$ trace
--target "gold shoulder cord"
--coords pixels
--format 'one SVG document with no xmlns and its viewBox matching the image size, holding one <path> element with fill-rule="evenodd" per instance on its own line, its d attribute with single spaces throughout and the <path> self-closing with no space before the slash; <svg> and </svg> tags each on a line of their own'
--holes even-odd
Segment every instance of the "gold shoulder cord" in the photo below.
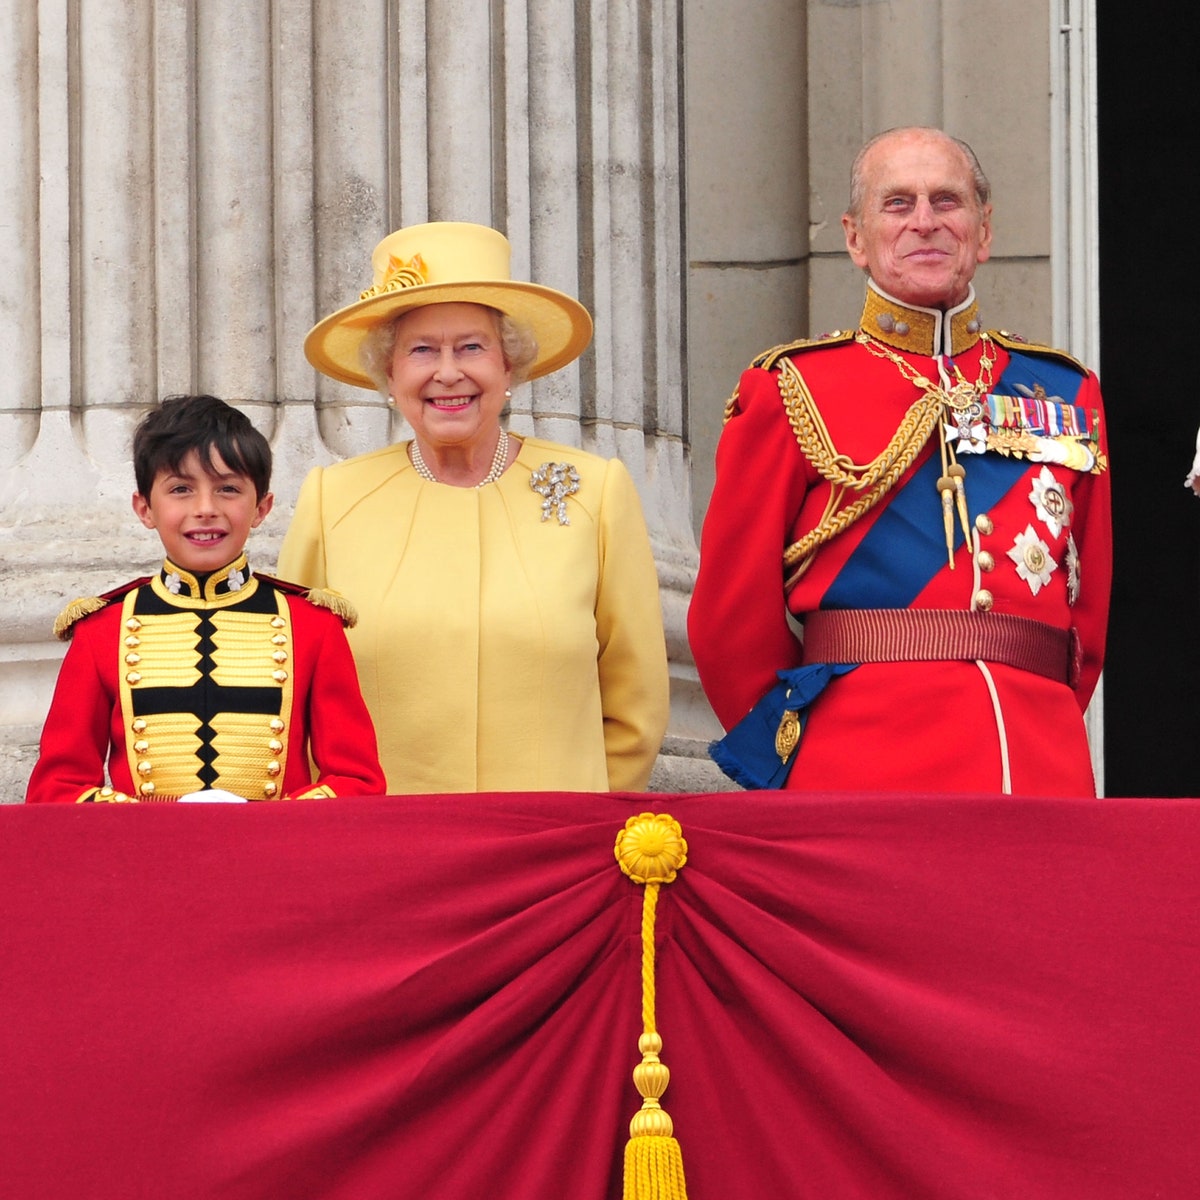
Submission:
<svg viewBox="0 0 1200 1200">
<path fill-rule="evenodd" d="M 792 342 L 779 344 L 757 355 L 750 363 L 750 367 L 774 372 L 780 361 L 795 353 L 811 349 L 827 349 L 831 347 L 843 345 L 854 339 L 854 332 L 847 330 L 836 330 L 814 339 L 810 338 L 799 339 Z M 735 387 L 723 410 L 723 424 L 727 424 L 735 414 L 739 400 L 739 388 Z"/>
<path fill-rule="evenodd" d="M 739 389 L 735 388 L 729 399 L 726 402 L 723 412 L 723 425 L 728 423 L 734 415 L 739 399 Z"/>
<path fill-rule="evenodd" d="M 854 523 L 876 505 L 891 489 L 915 459 L 939 423 L 945 395 L 936 389 L 924 391 L 915 401 L 883 451 L 869 463 L 860 466 L 836 450 L 818 408 L 798 369 L 790 358 L 781 359 L 777 385 L 798 445 L 820 475 L 831 485 L 830 497 L 818 525 L 784 551 L 785 589 L 790 589 L 810 566 L 819 547 Z M 857 498 L 843 504 L 847 492 L 857 493 Z"/>
</svg>

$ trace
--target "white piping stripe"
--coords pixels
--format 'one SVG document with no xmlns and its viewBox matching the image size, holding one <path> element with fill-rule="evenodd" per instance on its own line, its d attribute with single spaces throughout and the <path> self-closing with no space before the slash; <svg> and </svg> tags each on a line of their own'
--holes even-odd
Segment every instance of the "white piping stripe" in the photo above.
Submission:
<svg viewBox="0 0 1200 1200">
<path fill-rule="evenodd" d="M 1001 756 L 1002 778 L 1001 790 L 1003 795 L 1012 795 L 1012 790 L 1006 729 L 1003 715 L 993 677 L 986 663 L 977 659 L 975 664 L 983 675 L 992 700 Z"/>
</svg>

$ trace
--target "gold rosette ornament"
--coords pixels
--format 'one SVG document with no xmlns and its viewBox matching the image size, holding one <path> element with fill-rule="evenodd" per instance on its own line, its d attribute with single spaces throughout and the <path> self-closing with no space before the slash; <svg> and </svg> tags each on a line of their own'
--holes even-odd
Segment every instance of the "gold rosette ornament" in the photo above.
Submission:
<svg viewBox="0 0 1200 1200">
<path fill-rule="evenodd" d="M 359 300 L 365 300 L 409 287 L 424 285 L 427 281 L 427 269 L 420 254 L 416 254 L 411 259 L 405 260 L 391 256 L 382 282 L 361 292 Z"/>
<path fill-rule="evenodd" d="M 632 1118 L 624 1159 L 624 1200 L 687 1200 L 681 1150 L 673 1134 L 673 1123 L 660 1102 L 669 1082 L 669 1070 L 659 1059 L 662 1047 L 655 1020 L 655 918 L 659 886 L 672 882 L 687 860 L 687 846 L 680 825 L 667 814 L 642 813 L 628 819 L 616 838 L 615 855 L 619 867 L 636 884 L 645 885 L 641 929 L 642 951 L 642 1002 L 643 1032 L 637 1045 L 643 1059 L 633 1071 L 634 1083 L 643 1099 L 641 1110 Z"/>
</svg>

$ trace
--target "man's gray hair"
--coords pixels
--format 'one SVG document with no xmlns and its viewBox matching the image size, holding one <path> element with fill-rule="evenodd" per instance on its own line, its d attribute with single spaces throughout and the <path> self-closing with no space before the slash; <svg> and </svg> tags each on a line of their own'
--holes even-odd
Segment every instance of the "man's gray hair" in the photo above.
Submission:
<svg viewBox="0 0 1200 1200">
<path fill-rule="evenodd" d="M 863 178 L 863 162 L 868 152 L 882 140 L 899 133 L 922 132 L 941 137 L 958 147 L 965 156 L 973 177 L 977 202 L 981 210 L 990 202 L 991 187 L 975 153 L 968 143 L 951 135 L 936 127 L 926 126 L 900 126 L 878 133 L 864 144 L 857 153 L 852 166 L 850 196 L 848 212 L 852 217 L 860 218 L 865 197 L 865 186 Z"/>
</svg>

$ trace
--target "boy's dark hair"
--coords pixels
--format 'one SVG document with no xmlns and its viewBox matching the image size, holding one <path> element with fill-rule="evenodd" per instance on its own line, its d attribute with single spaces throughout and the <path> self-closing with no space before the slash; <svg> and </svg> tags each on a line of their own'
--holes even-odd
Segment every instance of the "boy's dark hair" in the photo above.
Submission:
<svg viewBox="0 0 1200 1200">
<path fill-rule="evenodd" d="M 177 471 L 186 455 L 195 450 L 203 464 L 211 471 L 214 449 L 230 470 L 250 478 L 255 487 L 258 501 L 269 491 L 273 454 L 266 439 L 239 410 L 212 395 L 177 395 L 168 397 L 139 421 L 133 436 L 133 463 L 138 492 L 148 500 L 156 477 L 162 470 Z"/>
</svg>

